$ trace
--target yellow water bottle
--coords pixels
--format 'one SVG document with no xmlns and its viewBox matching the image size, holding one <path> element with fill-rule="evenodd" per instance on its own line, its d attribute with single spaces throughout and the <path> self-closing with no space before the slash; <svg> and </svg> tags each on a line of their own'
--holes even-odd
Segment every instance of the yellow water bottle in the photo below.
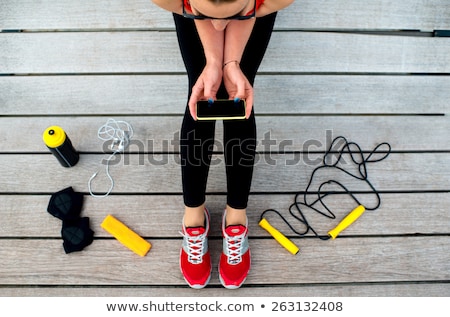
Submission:
<svg viewBox="0 0 450 317">
<path fill-rule="evenodd" d="M 66 167 L 70 167 L 75 166 L 79 159 L 79 154 L 74 148 L 69 138 L 61 127 L 57 126 L 50 126 L 45 130 L 43 134 L 43 138 L 44 142 L 50 151 L 58 160 L 62 166 Z"/>
</svg>

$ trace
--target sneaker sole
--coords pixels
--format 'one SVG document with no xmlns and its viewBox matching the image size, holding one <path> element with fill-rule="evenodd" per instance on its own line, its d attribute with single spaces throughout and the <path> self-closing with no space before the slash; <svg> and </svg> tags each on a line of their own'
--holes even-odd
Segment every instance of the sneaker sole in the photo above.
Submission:
<svg viewBox="0 0 450 317">
<path fill-rule="evenodd" d="M 204 285 L 198 284 L 192 284 L 194 285 L 189 284 L 189 283 L 184 277 L 183 275 L 183 277 L 185 281 L 191 288 L 196 289 L 201 289 L 207 286 L 210 280 L 211 276 L 211 273 Z"/>
<path fill-rule="evenodd" d="M 205 283 L 206 284 L 190 284 L 186 278 L 184 276 L 183 272 L 180 266 L 180 271 L 182 276 L 188 286 L 189 285 L 191 288 L 196 289 L 201 289 L 208 285 L 210 281 L 212 272 L 212 267 L 209 276 Z"/>
<path fill-rule="evenodd" d="M 237 289 L 241 287 L 244 283 L 246 279 L 246 278 L 242 281 L 240 285 L 226 285 L 223 280 L 221 276 L 219 274 L 219 279 L 223 287 L 225 287 L 227 289 Z"/>
</svg>

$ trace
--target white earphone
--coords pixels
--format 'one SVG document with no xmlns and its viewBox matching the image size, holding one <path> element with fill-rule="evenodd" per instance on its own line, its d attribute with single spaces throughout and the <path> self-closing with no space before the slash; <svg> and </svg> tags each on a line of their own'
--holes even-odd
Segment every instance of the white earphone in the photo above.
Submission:
<svg viewBox="0 0 450 317">
<path fill-rule="evenodd" d="M 106 174 L 110 181 L 111 185 L 109 189 L 105 194 L 101 195 L 94 194 L 92 190 L 91 183 L 93 179 L 98 175 L 98 171 L 93 174 L 90 178 L 88 182 L 88 188 L 91 196 L 100 198 L 108 196 L 111 192 L 114 186 L 114 181 L 109 172 L 109 163 L 112 158 L 118 153 L 124 152 L 129 145 L 130 141 L 134 134 L 132 126 L 128 122 L 112 119 L 108 119 L 107 122 L 98 129 L 98 138 L 104 141 L 108 141 L 112 140 L 110 148 L 113 152 L 106 161 Z"/>
</svg>

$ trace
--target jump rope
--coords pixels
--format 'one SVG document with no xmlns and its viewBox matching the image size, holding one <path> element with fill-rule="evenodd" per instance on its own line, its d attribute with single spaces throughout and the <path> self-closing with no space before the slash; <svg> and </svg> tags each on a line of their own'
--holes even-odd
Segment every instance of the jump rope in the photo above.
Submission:
<svg viewBox="0 0 450 317">
<path fill-rule="evenodd" d="M 267 231 L 284 247 L 291 253 L 295 255 L 299 252 L 299 248 L 295 244 L 279 231 L 273 227 L 265 217 L 269 213 L 273 213 L 279 216 L 290 229 L 298 236 L 303 237 L 310 232 L 315 236 L 322 240 L 335 239 L 338 235 L 355 221 L 367 210 L 377 210 L 381 204 L 381 198 L 379 193 L 369 180 L 367 168 L 368 163 L 373 163 L 381 161 L 387 158 L 391 151 L 391 147 L 389 143 L 384 142 L 379 144 L 366 156 L 358 144 L 354 142 L 350 142 L 342 136 L 339 136 L 334 139 L 328 149 L 325 153 L 321 165 L 315 168 L 312 173 L 305 191 L 296 193 L 294 201 L 289 208 L 289 213 L 305 227 L 304 231 L 300 232 L 294 228 L 292 224 L 277 210 L 273 209 L 268 209 L 262 212 L 260 219 L 259 225 Z M 321 235 L 310 225 L 305 215 L 304 210 L 309 209 L 329 219 L 336 219 L 336 215 L 325 202 L 323 198 L 333 195 L 348 195 L 358 206 L 345 216 L 336 227 L 329 231 L 327 235 Z M 317 198 L 310 203 L 307 202 L 307 196 L 315 192 L 309 191 L 315 176 L 319 171 L 327 169 L 342 172 L 352 178 L 363 181 L 369 186 L 371 193 L 375 195 L 376 199 L 376 204 L 370 207 L 364 206 L 356 196 L 354 192 L 350 191 L 346 186 L 337 180 L 330 179 L 321 183 L 318 187 L 317 194 Z M 353 164 L 357 167 L 356 172 L 352 171 L 344 167 L 343 158 L 344 155 L 348 156 Z M 332 185 L 341 189 L 338 191 L 325 191 L 323 187 Z M 331 162 L 329 162 L 333 154 L 337 154 L 337 159 Z M 322 211 L 319 207 L 323 207 L 326 211 Z M 380 155 L 377 159 L 374 155 Z"/>
</svg>

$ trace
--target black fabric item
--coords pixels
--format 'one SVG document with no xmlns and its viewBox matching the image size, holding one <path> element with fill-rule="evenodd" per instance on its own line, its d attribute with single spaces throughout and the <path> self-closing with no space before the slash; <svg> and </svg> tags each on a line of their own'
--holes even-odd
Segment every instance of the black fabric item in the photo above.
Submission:
<svg viewBox="0 0 450 317">
<path fill-rule="evenodd" d="M 47 211 L 54 216 L 62 220 L 74 220 L 79 218 L 80 216 L 84 196 L 80 193 L 75 192 L 72 187 L 68 187 L 58 192 L 53 194 L 50 199 Z"/>
<path fill-rule="evenodd" d="M 68 187 L 53 194 L 50 199 L 47 210 L 50 214 L 62 220 L 62 224 L 61 235 L 63 239 L 63 247 L 65 252 L 69 253 L 82 250 L 93 242 L 94 232 L 90 229 L 89 222 L 89 218 L 80 216 L 84 198 L 83 194 L 74 191 L 72 187 Z"/>
<path fill-rule="evenodd" d="M 63 221 L 61 233 L 63 240 L 63 246 L 66 253 L 69 253 L 83 250 L 86 246 L 90 245 L 93 241 L 94 232 L 90 229 L 89 224 L 89 217 L 84 217 L 74 220 Z"/>
</svg>

